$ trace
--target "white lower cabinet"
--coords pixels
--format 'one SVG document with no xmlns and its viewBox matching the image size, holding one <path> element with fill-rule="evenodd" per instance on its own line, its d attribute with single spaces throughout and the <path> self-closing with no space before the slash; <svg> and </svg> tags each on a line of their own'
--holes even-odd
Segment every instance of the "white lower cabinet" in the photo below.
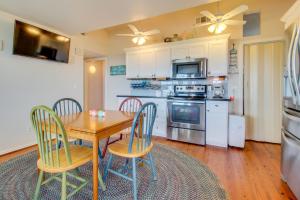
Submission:
<svg viewBox="0 0 300 200">
<path fill-rule="evenodd" d="M 224 147 L 228 147 L 228 102 L 226 101 L 207 101 L 206 104 L 206 144 L 215 146 Z"/>
<path fill-rule="evenodd" d="M 167 100 L 163 98 L 139 98 L 142 102 L 144 104 L 150 102 L 152 102 L 156 104 L 157 108 L 157 112 L 155 121 L 153 129 L 153 135 L 155 136 L 166 137 L 167 125 Z M 119 104 L 120 106 L 121 102 L 126 98 L 124 97 L 118 97 Z"/>
</svg>

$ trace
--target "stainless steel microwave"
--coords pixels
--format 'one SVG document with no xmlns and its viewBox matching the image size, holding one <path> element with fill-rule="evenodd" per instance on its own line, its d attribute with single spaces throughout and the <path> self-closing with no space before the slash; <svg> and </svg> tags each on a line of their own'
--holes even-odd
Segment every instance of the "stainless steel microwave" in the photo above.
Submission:
<svg viewBox="0 0 300 200">
<path fill-rule="evenodd" d="M 207 62 L 208 62 L 206 58 L 198 58 L 196 59 L 191 59 L 177 60 L 173 60 L 173 74 L 172 78 L 179 79 L 198 78 L 206 78 L 207 76 Z"/>
</svg>

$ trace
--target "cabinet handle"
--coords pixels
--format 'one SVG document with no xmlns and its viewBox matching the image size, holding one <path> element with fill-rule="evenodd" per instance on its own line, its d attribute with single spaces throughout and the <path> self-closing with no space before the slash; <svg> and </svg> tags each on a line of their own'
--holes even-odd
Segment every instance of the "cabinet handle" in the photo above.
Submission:
<svg viewBox="0 0 300 200">
<path fill-rule="evenodd" d="M 207 108 L 207 112 L 210 112 L 209 108 L 208 110 Z"/>
<path fill-rule="evenodd" d="M 219 107 L 219 105 L 215 105 L 215 107 Z"/>
</svg>

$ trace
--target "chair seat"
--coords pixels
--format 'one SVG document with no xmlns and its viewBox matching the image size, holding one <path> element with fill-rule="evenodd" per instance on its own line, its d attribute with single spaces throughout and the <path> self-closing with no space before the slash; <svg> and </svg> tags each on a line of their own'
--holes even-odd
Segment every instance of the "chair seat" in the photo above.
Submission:
<svg viewBox="0 0 300 200">
<path fill-rule="evenodd" d="M 139 138 L 140 144 L 140 148 L 137 148 L 137 144 L 138 140 L 137 138 L 135 138 L 132 146 L 132 152 L 130 153 L 128 153 L 129 138 L 128 139 L 122 140 L 109 145 L 108 149 L 110 153 L 118 156 L 130 158 L 134 158 L 141 157 L 145 155 L 149 152 L 150 152 L 153 146 L 153 145 L 152 141 L 151 144 L 149 146 L 142 150 L 142 140 L 140 139 Z"/>
<path fill-rule="evenodd" d="M 55 153 L 53 151 L 53 166 L 47 165 L 44 164 L 41 158 L 37 161 L 37 165 L 39 169 L 50 173 L 56 173 L 63 172 L 74 169 L 92 160 L 92 149 L 87 147 L 76 145 L 69 145 L 70 153 L 72 161 L 71 165 L 68 164 L 67 159 L 65 155 L 65 149 L 63 148 L 59 149 L 60 166 L 58 164 L 57 157 Z"/>
<path fill-rule="evenodd" d="M 77 139 L 70 137 L 68 137 L 68 142 L 71 142 L 69 143 L 77 141 Z M 58 137 L 59 142 L 60 141 L 62 141 L 62 137 L 60 134 Z"/>
</svg>

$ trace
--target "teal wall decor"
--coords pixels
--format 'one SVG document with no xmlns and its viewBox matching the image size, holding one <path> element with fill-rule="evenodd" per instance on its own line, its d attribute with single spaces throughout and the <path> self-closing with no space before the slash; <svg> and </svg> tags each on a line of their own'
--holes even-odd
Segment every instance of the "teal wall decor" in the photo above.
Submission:
<svg viewBox="0 0 300 200">
<path fill-rule="evenodd" d="M 116 66 L 111 66 L 110 69 L 110 75 L 126 75 L 126 65 L 120 65 Z"/>
</svg>

